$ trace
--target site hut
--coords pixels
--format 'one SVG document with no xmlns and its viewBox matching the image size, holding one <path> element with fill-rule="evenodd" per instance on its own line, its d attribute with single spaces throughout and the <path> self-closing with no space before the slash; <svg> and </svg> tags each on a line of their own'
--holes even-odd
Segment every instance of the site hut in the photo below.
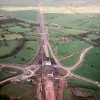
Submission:
<svg viewBox="0 0 100 100">
<path fill-rule="evenodd" d="M 51 61 L 43 61 L 42 66 L 52 66 Z"/>
<path fill-rule="evenodd" d="M 48 74 L 48 78 L 53 78 L 54 74 L 53 76 L 53 70 L 52 72 Z"/>
</svg>

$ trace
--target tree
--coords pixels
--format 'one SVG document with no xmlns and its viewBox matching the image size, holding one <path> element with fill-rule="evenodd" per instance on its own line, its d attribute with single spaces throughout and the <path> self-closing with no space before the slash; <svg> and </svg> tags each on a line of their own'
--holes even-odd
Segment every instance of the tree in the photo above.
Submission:
<svg viewBox="0 0 100 100">
<path fill-rule="evenodd" d="M 1 37 L 4 38 L 5 38 L 4 34 L 1 34 Z"/>
<path fill-rule="evenodd" d="M 5 40 L 4 38 L 4 42 L 7 42 L 6 38 Z"/>
<path fill-rule="evenodd" d="M 5 46 L 9 46 L 8 45 L 5 41 Z"/>
<path fill-rule="evenodd" d="M 89 66 L 94 67 L 94 65 L 91 65 Z"/>
<path fill-rule="evenodd" d="M 8 95 L 4 94 L 0 94 L 0 100 L 10 100 Z"/>
<path fill-rule="evenodd" d="M 12 57 L 17 58 L 15 55 Z"/>
<path fill-rule="evenodd" d="M 21 58 L 21 61 L 25 61 L 25 59 L 23 58 Z"/>
</svg>

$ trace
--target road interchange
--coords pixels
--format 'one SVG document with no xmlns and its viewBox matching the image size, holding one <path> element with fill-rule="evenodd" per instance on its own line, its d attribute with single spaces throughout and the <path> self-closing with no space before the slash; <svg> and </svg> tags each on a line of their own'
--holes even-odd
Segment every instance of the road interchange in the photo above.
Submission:
<svg viewBox="0 0 100 100">
<path fill-rule="evenodd" d="M 44 16 L 43 12 L 43 8 L 41 4 L 39 7 L 40 26 L 40 34 L 41 32 L 40 36 L 41 34 L 40 39 L 40 45 L 41 49 L 39 55 L 38 55 L 39 57 L 41 53 L 42 62 L 43 60 L 44 62 L 44 58 L 49 57 L 49 49 L 50 51 L 50 52 L 52 56 L 52 57 L 56 63 L 56 67 L 61 68 L 65 70 L 67 72 L 65 76 L 62 76 L 66 79 L 67 78 L 74 78 L 88 82 L 92 84 L 94 84 L 99 87 L 100 87 L 100 83 L 96 81 L 89 79 L 86 78 L 75 74 L 73 71 L 84 61 L 84 57 L 87 52 L 94 47 L 92 46 L 91 46 L 85 49 L 81 54 L 79 59 L 75 65 L 69 68 L 66 68 L 62 66 L 60 62 L 54 54 L 53 50 L 52 50 L 51 46 L 47 37 L 48 34 L 45 31 L 45 25 L 43 16 Z M 35 74 L 35 72 L 43 65 L 30 65 L 29 67 L 29 65 L 25 68 L 17 67 L 7 64 L 0 64 L 2 67 L 3 69 L 5 66 L 9 68 L 13 67 L 12 68 L 14 67 L 23 71 L 24 72 L 20 75 L 15 76 L 11 78 L 4 80 L 0 82 L 1 85 L 9 81 L 13 82 L 14 81 L 19 81 L 26 80 L 31 77 L 36 75 Z M 51 99 L 50 98 L 47 100 L 56 100 L 55 97 L 54 90 L 49 91 L 45 90 L 45 92 L 48 96 L 48 92 L 52 93 L 50 94 L 53 95 Z M 49 87 L 50 88 L 49 86 L 54 89 L 52 81 L 51 82 L 48 78 L 47 81 L 47 83 L 49 83 L 45 85 L 45 89 Z M 39 100 L 43 100 L 41 98 L 41 96 Z M 45 56 L 43 55 L 44 53 L 45 55 Z M 47 85 L 49 84 L 50 82 L 50 85 Z M 55 67 L 54 65 L 53 67 Z M 35 70 L 32 70 L 33 69 Z"/>
</svg>

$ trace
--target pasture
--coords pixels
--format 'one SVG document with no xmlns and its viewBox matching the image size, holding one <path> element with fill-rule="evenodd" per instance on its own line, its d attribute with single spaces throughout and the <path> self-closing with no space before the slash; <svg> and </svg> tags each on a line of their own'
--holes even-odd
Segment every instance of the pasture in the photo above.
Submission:
<svg viewBox="0 0 100 100">
<path fill-rule="evenodd" d="M 72 94 L 70 89 L 68 88 L 64 88 L 63 93 L 63 100 L 72 100 Z"/>
<path fill-rule="evenodd" d="M 4 42 L 5 41 L 0 41 L 0 55 L 1 57 L 5 55 L 10 54 L 19 44 L 19 42 L 15 40 L 14 41 L 10 41 Z"/>
<path fill-rule="evenodd" d="M 19 26 L 14 26 L 16 27 L 10 27 L 8 30 L 12 32 L 23 32 L 33 30 L 30 28 L 23 28 Z"/>
<path fill-rule="evenodd" d="M 94 87 L 94 88 L 90 86 L 89 87 L 84 85 L 87 85 L 85 84 L 82 85 L 84 86 L 80 85 L 80 86 L 75 84 L 75 81 L 73 85 L 76 87 L 72 87 L 70 86 L 69 88 L 67 87 L 64 88 L 63 93 L 63 100 L 73 100 L 73 98 L 79 98 L 78 96 L 76 96 L 72 95 L 76 92 L 71 91 L 74 89 L 78 92 L 80 92 L 87 95 L 88 98 L 86 99 L 89 99 L 89 97 L 93 97 L 93 99 L 98 100 L 100 99 L 100 91 Z M 81 96 L 80 99 L 82 99 L 82 98 Z M 80 83 L 81 83 L 81 82 L 80 81 Z M 83 83 L 84 83 L 84 82 L 83 81 Z"/>
<path fill-rule="evenodd" d="M 29 61 L 33 58 L 34 58 L 37 52 L 38 48 L 38 39 L 39 41 L 36 29 L 36 27 L 31 25 L 30 23 L 26 22 L 22 22 L 18 21 L 17 23 L 15 22 L 12 23 L 10 22 L 3 24 L 1 24 L 0 33 L 0 58 L 1 56 L 0 62 L 14 63 L 23 64 L 27 63 Z"/>
<path fill-rule="evenodd" d="M 83 94 L 86 94 L 88 96 L 88 100 L 90 96 L 94 97 L 93 99 L 98 100 L 100 99 L 100 91 L 99 90 L 87 89 L 86 88 L 82 88 L 82 87 L 75 87 L 73 88 L 73 87 L 70 87 L 70 88 L 64 88 L 64 91 L 63 91 L 63 100 L 73 100 L 73 97 L 75 98 L 79 98 L 78 96 L 75 97 L 75 96 L 73 96 L 73 92 L 71 91 L 71 89 L 75 89 L 76 91 L 79 91 L 82 92 Z M 81 97 L 80 98 L 81 98 Z"/>
<path fill-rule="evenodd" d="M 96 47 L 94 48 L 87 53 L 84 59 L 85 60 L 83 64 L 77 68 L 74 72 L 77 74 L 85 77 L 93 80 L 98 81 L 100 82 L 100 59 L 99 61 L 100 57 L 100 47 Z"/>
<path fill-rule="evenodd" d="M 1 41 L 6 40 L 11 40 L 20 39 L 24 37 L 20 34 L 4 34 L 4 38 L 3 39 L 0 35 L 0 39 Z"/>
<path fill-rule="evenodd" d="M 51 44 L 51 45 L 53 49 L 54 52 L 56 47 L 57 50 L 56 51 L 56 56 L 59 58 L 64 57 L 70 55 L 75 52 L 80 51 L 90 46 L 89 44 L 82 41 L 76 40 L 68 43 L 58 44 Z M 54 41 L 53 41 L 54 43 L 56 42 Z"/>
<path fill-rule="evenodd" d="M 20 64 L 24 64 L 31 60 L 33 58 L 34 58 L 37 52 L 38 46 L 37 47 L 38 43 L 34 41 L 29 41 L 25 42 L 25 43 L 22 49 L 15 55 L 14 56 L 1 59 L 0 58 L 0 62 L 14 63 L 15 63 L 18 64 L 16 63 Z"/>
<path fill-rule="evenodd" d="M 67 29 L 61 28 L 57 27 L 59 28 L 50 27 L 49 32 L 51 37 L 62 36 L 76 35 L 84 33 L 87 33 L 88 31 L 79 30 L 75 29 Z"/>
<path fill-rule="evenodd" d="M 5 27 L 9 28 L 7 27 L 12 27 L 16 26 L 16 23 L 9 23 L 7 24 L 2 24 L 1 27 L 3 28 L 7 28 Z"/>
<path fill-rule="evenodd" d="M 9 83 L 5 85 L 0 88 L 0 94 L 4 94 L 10 97 L 18 97 L 22 99 L 20 100 L 30 100 L 35 99 L 36 93 L 36 89 L 34 84 L 18 83 L 14 83 L 16 84 L 10 83 Z"/>
<path fill-rule="evenodd" d="M 67 80 L 68 85 L 69 84 L 73 84 L 81 87 L 94 88 L 99 88 L 97 86 L 92 84 L 78 79 L 70 78 L 68 79 Z"/>
<path fill-rule="evenodd" d="M 74 65 L 78 60 L 80 56 L 80 54 L 76 54 L 78 55 L 75 55 L 72 57 L 65 60 L 61 61 L 61 63 L 63 66 L 70 67 Z"/>
<path fill-rule="evenodd" d="M 0 80 L 4 79 L 12 75 L 12 74 L 8 72 L 0 71 Z"/>
<path fill-rule="evenodd" d="M 49 13 L 51 14 L 47 13 L 44 15 L 46 15 L 46 19 L 50 25 L 51 23 L 56 24 L 57 24 L 63 27 L 66 27 L 78 30 L 89 31 L 95 31 L 95 32 L 99 31 L 100 33 L 100 23 L 99 25 L 100 21 L 99 18 L 100 20 L 100 15 L 97 16 L 95 15 L 92 16 L 94 17 L 89 17 L 89 14 L 88 15 L 82 14 L 74 14 L 76 13 L 72 14 L 65 14 L 61 13 L 63 14 L 59 13 L 60 14 L 56 13 Z M 91 13 L 90 15 L 91 16 Z"/>
<path fill-rule="evenodd" d="M 94 34 L 90 34 L 87 36 L 91 39 L 96 39 L 100 38 L 100 36 Z"/>
<path fill-rule="evenodd" d="M 22 19 L 29 22 L 36 21 L 37 17 L 37 12 L 33 10 L 27 11 L 28 10 L 24 11 L 14 11 L 16 12 L 5 11 L 1 10 L 0 13 L 1 15 L 10 17 Z"/>
</svg>

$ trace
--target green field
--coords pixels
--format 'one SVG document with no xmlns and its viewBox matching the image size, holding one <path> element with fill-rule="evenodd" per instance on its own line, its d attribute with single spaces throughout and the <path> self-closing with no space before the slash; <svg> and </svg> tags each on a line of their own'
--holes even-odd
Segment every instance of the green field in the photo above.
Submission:
<svg viewBox="0 0 100 100">
<path fill-rule="evenodd" d="M 32 30 L 31 28 L 23 28 L 19 26 L 14 26 L 16 27 L 10 27 L 8 30 L 12 32 L 24 32 L 27 31 L 25 32 Z"/>
<path fill-rule="evenodd" d="M 85 92 L 86 95 L 90 97 L 91 96 L 95 98 L 92 100 L 100 100 L 100 91 L 98 90 L 97 90 L 93 89 L 95 90 L 91 89 L 84 88 L 78 87 L 74 88 L 81 92 L 83 92 L 83 95 Z M 63 95 L 63 100 L 73 100 L 73 93 L 71 91 L 71 87 L 70 89 L 68 88 L 64 88 Z M 89 98 L 86 100 L 91 100 Z M 82 99 L 81 97 L 80 100 Z M 73 88 L 73 87 L 72 86 L 72 88 Z M 74 98 L 75 98 L 75 97 L 74 96 Z"/>
<path fill-rule="evenodd" d="M 70 67 L 74 65 L 78 60 L 80 56 L 80 54 L 76 54 L 78 55 L 75 55 L 72 57 L 65 60 L 61 61 L 61 63 L 63 66 Z"/>
<path fill-rule="evenodd" d="M 5 24 L 1 24 L 0 33 L 0 57 L 3 59 L 0 59 L 0 62 L 14 63 L 23 64 L 27 63 L 29 61 L 34 58 L 37 52 L 39 45 L 38 47 L 38 42 L 39 38 L 37 34 L 36 27 L 31 25 L 31 24 L 27 22 L 23 22 L 17 21 L 17 23 L 15 22 L 9 22 Z"/>
<path fill-rule="evenodd" d="M 74 29 L 86 31 L 99 31 L 100 33 L 100 24 L 97 23 L 100 23 L 100 15 L 99 15 L 95 17 L 89 18 L 90 17 L 83 14 L 60 14 L 52 13 L 50 14 L 44 14 L 46 15 L 46 19 L 49 23 L 53 23 L 61 25 L 63 27 L 64 26 Z"/>
<path fill-rule="evenodd" d="M 0 56 L 5 56 L 3 55 L 10 54 L 13 50 L 15 48 L 17 48 L 15 47 L 19 45 L 19 42 L 15 40 L 13 41 L 7 41 L 5 46 L 5 42 L 4 41 L 0 41 Z"/>
<path fill-rule="evenodd" d="M 94 88 L 99 88 L 97 86 L 92 84 L 78 79 L 70 78 L 71 79 L 67 79 L 67 83 L 69 84 L 73 84 L 81 87 Z"/>
<path fill-rule="evenodd" d="M 14 23 L 7 23 L 9 24 L 6 24 L 2 25 L 4 24 L 0 25 L 4 28 L 7 27 L 12 27 L 17 25 Z"/>
<path fill-rule="evenodd" d="M 5 40 L 3 39 L 9 40 L 11 40 L 20 39 L 24 37 L 20 34 L 4 34 L 4 38 L 2 38 L 0 35 L 0 40 Z"/>
<path fill-rule="evenodd" d="M 100 38 L 100 36 L 94 34 L 90 34 L 87 36 L 91 39 L 96 39 Z"/>
<path fill-rule="evenodd" d="M 72 94 L 70 89 L 66 88 L 64 88 L 63 93 L 63 100 L 72 100 Z"/>
<path fill-rule="evenodd" d="M 38 36 L 39 35 L 35 34 L 35 30 L 33 34 L 33 32 L 25 32 L 24 34 L 24 38 L 28 39 L 29 40 L 38 40 Z"/>
<path fill-rule="evenodd" d="M 33 32 L 25 32 L 24 35 L 24 36 L 28 37 L 26 36 L 31 36 L 35 33 Z"/>
<path fill-rule="evenodd" d="M 12 74 L 8 72 L 0 71 L 0 80 L 4 79 L 12 75 Z"/>
<path fill-rule="evenodd" d="M 85 61 L 80 67 L 75 70 L 75 73 L 82 76 L 86 77 L 93 80 L 98 81 L 100 82 L 100 59 L 99 61 L 100 57 L 100 47 L 96 47 L 98 48 L 94 48 L 87 53 L 84 59 Z"/>
<path fill-rule="evenodd" d="M 15 55 L 14 56 L 2 59 L 0 59 L 0 62 L 4 62 L 13 63 L 23 64 L 28 62 L 29 61 L 33 58 L 34 58 L 37 52 L 38 46 L 37 40 L 36 42 L 34 41 L 28 41 L 26 42 L 25 43 L 25 44 L 23 48 Z"/>
<path fill-rule="evenodd" d="M 73 29 L 68 29 L 58 28 L 60 27 L 56 28 L 51 28 L 51 26 L 49 32 L 51 37 L 62 36 L 67 36 L 71 34 L 72 35 L 76 35 L 88 32 L 86 31 Z"/>
<path fill-rule="evenodd" d="M 15 12 L 3 11 L 1 9 L 0 13 L 1 15 L 11 17 L 22 19 L 23 19 L 29 22 L 36 21 L 37 17 L 37 12 L 33 10 L 29 11 L 17 11 Z"/>
<path fill-rule="evenodd" d="M 18 24 L 22 25 L 26 27 L 30 27 L 31 26 L 27 23 L 20 23 Z"/>
<path fill-rule="evenodd" d="M 24 83 L 18 83 L 20 84 L 16 83 L 16 84 L 9 83 L 5 85 L 0 88 L 0 94 L 4 94 L 10 97 L 11 96 L 16 97 L 20 97 L 21 99 L 22 100 L 30 100 L 34 99 L 35 100 L 36 92 L 35 86 L 33 83 L 32 85 Z"/>
<path fill-rule="evenodd" d="M 29 41 L 27 42 L 26 42 L 23 48 L 16 56 L 16 57 L 20 58 L 24 58 L 27 62 L 28 61 L 33 57 L 34 57 L 37 52 L 38 47 L 38 43 L 34 41 Z M 31 49 L 28 49 L 29 48 Z"/>
<path fill-rule="evenodd" d="M 82 41 L 76 40 L 68 43 L 60 44 L 51 44 L 54 51 L 54 47 L 55 49 L 57 46 L 57 51 L 56 56 L 60 58 L 63 57 L 70 55 L 75 52 L 83 50 L 85 48 L 89 47 L 90 45 L 89 44 Z M 54 43 L 56 42 L 54 41 L 53 41 Z"/>
<path fill-rule="evenodd" d="M 1 33 L 1 32 L 4 30 L 0 28 L 0 35 Z"/>
<path fill-rule="evenodd" d="M 76 89 L 78 91 L 83 92 L 83 94 L 86 94 L 88 96 L 93 96 L 95 99 L 92 100 L 99 100 L 100 98 L 100 92 L 97 86 L 94 85 L 80 80 L 76 79 L 72 79 L 74 78 L 70 79 L 67 79 L 67 82 L 69 87 L 65 87 L 63 91 L 63 100 L 73 100 L 73 94 L 71 90 L 72 89 Z M 81 97 L 80 100 L 82 99 Z M 86 99 L 89 100 L 91 99 Z M 74 96 L 74 98 L 75 98 L 75 97 Z"/>
</svg>

